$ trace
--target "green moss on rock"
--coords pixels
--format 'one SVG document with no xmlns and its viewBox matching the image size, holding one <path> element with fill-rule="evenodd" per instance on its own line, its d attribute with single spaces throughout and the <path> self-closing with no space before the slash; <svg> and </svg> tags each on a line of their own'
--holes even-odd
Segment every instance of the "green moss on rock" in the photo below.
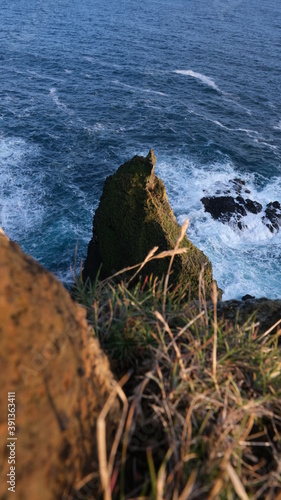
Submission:
<svg viewBox="0 0 281 500">
<path fill-rule="evenodd" d="M 83 274 L 84 278 L 94 279 L 101 263 L 102 265 L 101 277 L 107 277 L 126 267 L 142 262 L 148 253 L 154 246 L 158 246 L 160 251 L 173 249 L 179 236 L 181 228 L 177 222 L 168 200 L 164 184 L 154 173 L 156 158 L 151 150 L 146 158 L 137 156 L 119 167 L 116 173 L 106 179 L 100 202 L 95 214 L 93 225 L 93 236 L 88 249 L 88 253 Z M 205 268 L 204 278 L 207 297 L 211 294 L 212 274 L 212 267 L 208 258 L 184 236 L 180 246 L 189 249 L 186 253 L 175 257 L 170 282 L 175 286 L 179 284 L 190 291 L 191 296 L 198 297 L 198 278 L 203 264 Z M 160 277 L 168 271 L 169 258 L 151 261 L 144 269 L 143 273 Z"/>
</svg>

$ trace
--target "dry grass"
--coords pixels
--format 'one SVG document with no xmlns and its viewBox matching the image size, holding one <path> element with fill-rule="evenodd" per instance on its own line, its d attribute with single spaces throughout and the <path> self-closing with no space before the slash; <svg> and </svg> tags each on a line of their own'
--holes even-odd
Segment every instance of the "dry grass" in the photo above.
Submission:
<svg viewBox="0 0 281 500">
<path fill-rule="evenodd" d="M 123 420 L 110 457 L 105 454 L 106 406 L 99 420 L 99 443 L 101 483 L 100 492 L 83 498 L 179 500 L 191 499 L 258 499 L 273 500 L 281 497 L 281 353 L 279 324 L 261 336 L 253 319 L 241 326 L 217 318 L 217 294 L 214 286 L 212 304 L 207 304 L 204 295 L 204 282 L 202 270 L 198 302 L 189 303 L 179 289 L 169 289 L 169 275 L 160 283 L 149 277 L 130 288 L 126 283 L 115 278 L 86 287 L 77 282 L 77 297 L 87 308 L 89 321 L 108 355 L 116 376 L 129 379 L 124 386 L 124 379 L 113 397 L 117 397 L 118 392 L 124 403 Z M 159 258 L 154 249 L 147 259 Z"/>
</svg>

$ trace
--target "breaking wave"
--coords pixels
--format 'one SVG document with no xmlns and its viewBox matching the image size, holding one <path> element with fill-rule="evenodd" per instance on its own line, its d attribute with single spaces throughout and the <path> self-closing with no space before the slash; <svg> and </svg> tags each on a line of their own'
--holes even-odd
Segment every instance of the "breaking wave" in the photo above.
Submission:
<svg viewBox="0 0 281 500">
<path fill-rule="evenodd" d="M 203 74 L 196 72 L 195 72 L 192 70 L 175 70 L 174 73 L 182 75 L 189 76 L 196 79 L 200 81 L 204 84 L 214 89 L 215 90 L 220 92 L 220 90 L 214 81 L 209 77 Z"/>
</svg>

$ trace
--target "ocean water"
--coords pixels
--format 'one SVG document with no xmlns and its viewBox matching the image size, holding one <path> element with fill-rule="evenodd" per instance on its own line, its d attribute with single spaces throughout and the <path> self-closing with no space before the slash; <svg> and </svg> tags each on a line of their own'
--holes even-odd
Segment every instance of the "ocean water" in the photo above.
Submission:
<svg viewBox="0 0 281 500">
<path fill-rule="evenodd" d="M 152 147 L 158 159 L 155 172 L 164 180 L 170 202 L 179 221 L 189 218 L 188 237 L 211 258 L 217 283 L 224 289 L 224 299 L 239 297 L 245 294 L 275 298 L 281 296 L 281 232 L 272 234 L 261 221 L 264 212 L 256 216 L 247 215 L 247 229 L 241 230 L 214 220 L 206 213 L 200 200 L 207 193 L 211 195 L 237 176 L 244 180 L 252 198 L 265 205 L 271 201 L 281 201 L 281 2 L 270 0 L 172 0 L 107 0 L 59 0 L 1 0 L 0 61 L 0 224 L 11 238 L 66 283 L 70 282 L 76 245 L 78 241 L 77 262 L 86 257 L 87 245 L 91 237 L 93 214 L 99 200 L 105 178 L 136 153 L 146 155 Z"/>
</svg>

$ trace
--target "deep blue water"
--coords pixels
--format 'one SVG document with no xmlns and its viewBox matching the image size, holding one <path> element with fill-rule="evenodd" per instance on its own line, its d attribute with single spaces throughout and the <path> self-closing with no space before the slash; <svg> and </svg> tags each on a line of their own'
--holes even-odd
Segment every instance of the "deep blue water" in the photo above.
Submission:
<svg viewBox="0 0 281 500">
<path fill-rule="evenodd" d="M 2 0 L 0 38 L 0 224 L 11 238 L 17 240 L 24 249 L 66 282 L 70 279 L 70 266 L 74 265 L 75 246 L 78 240 L 78 261 L 86 256 L 87 245 L 91 237 L 93 213 L 98 203 L 106 176 L 135 154 L 146 154 L 152 146 L 158 159 L 157 172 L 166 184 L 169 200 L 179 220 L 189 217 L 188 237 L 210 257 L 218 283 L 225 291 L 224 298 L 239 297 L 246 293 L 275 298 L 281 295 L 281 233 L 273 234 L 261 223 L 261 216 L 247 218 L 248 229 L 241 231 L 213 220 L 204 211 L 200 199 L 205 192 L 212 193 L 222 184 L 236 177 L 244 179 L 252 197 L 265 204 L 275 200 L 281 201 L 281 103 L 280 94 L 281 72 L 281 3 L 274 0 L 172 0 L 107 0 L 47 0 Z"/>
</svg>

